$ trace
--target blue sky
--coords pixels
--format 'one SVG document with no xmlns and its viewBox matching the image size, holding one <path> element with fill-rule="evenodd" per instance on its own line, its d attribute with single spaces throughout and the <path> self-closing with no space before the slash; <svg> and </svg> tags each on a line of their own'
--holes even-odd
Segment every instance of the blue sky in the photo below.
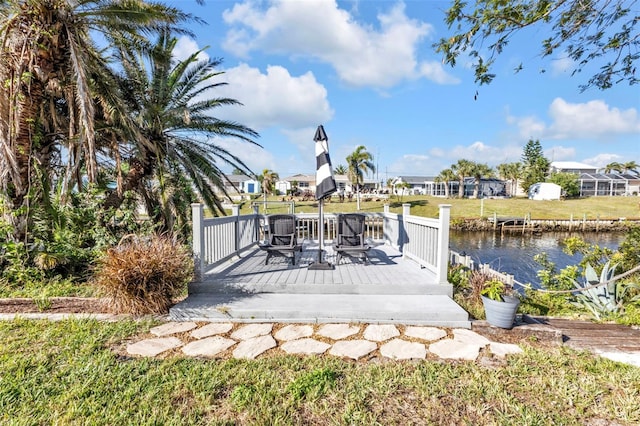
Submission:
<svg viewBox="0 0 640 426">
<path fill-rule="evenodd" d="M 191 25 L 195 38 L 181 37 L 175 53 L 179 59 L 207 46 L 206 56 L 223 59 L 221 80 L 228 83 L 213 95 L 235 98 L 244 104 L 240 107 L 225 107 L 216 115 L 248 125 L 259 132 L 261 148 L 229 140 L 216 141 L 242 158 L 255 173 L 270 168 L 282 177 L 315 171 L 313 138 L 317 125 L 323 124 L 329 138 L 332 165 L 345 164 L 345 157 L 359 145 L 364 145 L 374 156 L 378 171 L 374 177 L 381 181 L 399 175 L 435 175 L 461 158 L 493 165 L 520 160 L 523 147 L 529 139 L 539 139 L 550 161 L 577 161 L 602 167 L 611 162 L 640 161 L 640 86 L 621 84 L 609 90 L 590 89 L 581 93 L 578 86 L 590 77 L 588 70 L 571 78 L 572 62 L 559 53 L 551 58 L 539 58 L 540 40 L 547 36 L 544 28 L 534 28 L 514 39 L 496 63 L 494 83 L 479 88 L 473 81 L 473 72 L 463 57 L 456 68 L 445 66 L 431 45 L 450 33 L 443 21 L 447 1 L 363 1 L 301 0 L 279 1 L 206 1 L 202 7 L 194 1 L 174 0 L 172 4 L 205 20 L 208 25 Z M 525 68 L 517 74 L 513 71 L 521 62 Z"/>
</svg>

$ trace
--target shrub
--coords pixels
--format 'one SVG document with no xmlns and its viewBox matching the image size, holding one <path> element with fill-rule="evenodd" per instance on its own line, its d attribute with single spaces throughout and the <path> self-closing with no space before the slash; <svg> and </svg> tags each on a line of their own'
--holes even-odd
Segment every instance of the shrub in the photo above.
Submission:
<svg viewBox="0 0 640 426">
<path fill-rule="evenodd" d="M 115 247 L 108 249 L 99 262 L 94 277 L 94 281 L 100 292 L 110 299 L 110 309 L 116 313 L 127 313 L 136 315 L 166 313 L 176 297 L 180 295 L 193 274 L 193 262 L 188 249 L 182 245 L 173 237 L 156 235 L 147 237 L 130 236 L 125 238 Z"/>
</svg>

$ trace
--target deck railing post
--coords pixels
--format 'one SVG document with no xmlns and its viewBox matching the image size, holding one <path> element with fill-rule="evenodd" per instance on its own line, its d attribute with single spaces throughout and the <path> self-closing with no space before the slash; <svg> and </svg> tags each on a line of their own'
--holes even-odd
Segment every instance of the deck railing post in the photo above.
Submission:
<svg viewBox="0 0 640 426">
<path fill-rule="evenodd" d="M 232 215 L 234 218 L 234 250 L 238 255 L 239 253 L 240 240 L 239 231 L 239 224 L 240 206 L 234 204 L 232 207 Z"/>
<path fill-rule="evenodd" d="M 439 227 L 437 252 L 437 268 L 436 279 L 439 284 L 448 284 L 447 278 L 448 264 L 449 238 L 449 233 L 450 211 L 451 205 L 447 204 L 441 204 L 439 207 Z"/>
<path fill-rule="evenodd" d="M 406 255 L 406 250 L 404 250 L 404 246 L 408 241 L 407 227 L 407 223 L 406 219 L 410 214 L 410 209 L 411 205 L 407 203 L 402 203 L 402 218 L 399 222 L 399 233 L 400 247 L 402 247 L 402 251 L 403 259 Z"/>
<path fill-rule="evenodd" d="M 203 204 L 197 203 L 191 204 L 192 210 L 192 248 L 194 260 L 194 275 L 196 281 L 201 281 L 202 279 L 204 267 L 204 235 L 203 212 Z"/>
<path fill-rule="evenodd" d="M 255 241 L 260 241 L 261 237 L 261 229 L 260 224 L 259 207 L 256 205 L 252 205 L 253 212 L 255 223 Z"/>
</svg>

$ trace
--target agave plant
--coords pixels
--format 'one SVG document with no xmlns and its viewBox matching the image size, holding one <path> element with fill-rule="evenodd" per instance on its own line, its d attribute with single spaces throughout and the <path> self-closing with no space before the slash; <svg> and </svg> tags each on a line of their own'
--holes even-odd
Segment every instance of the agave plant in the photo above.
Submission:
<svg viewBox="0 0 640 426">
<path fill-rule="evenodd" d="M 583 285 L 574 280 L 573 282 L 575 287 L 578 291 L 576 298 L 576 304 L 586 308 L 593 314 L 596 319 L 600 320 L 602 316 L 612 313 L 616 313 L 620 307 L 622 295 L 621 293 L 622 287 L 617 285 L 617 281 L 614 277 L 616 265 L 611 266 L 609 261 L 606 262 L 599 276 L 593 267 L 588 263 L 585 269 L 585 281 Z"/>
</svg>

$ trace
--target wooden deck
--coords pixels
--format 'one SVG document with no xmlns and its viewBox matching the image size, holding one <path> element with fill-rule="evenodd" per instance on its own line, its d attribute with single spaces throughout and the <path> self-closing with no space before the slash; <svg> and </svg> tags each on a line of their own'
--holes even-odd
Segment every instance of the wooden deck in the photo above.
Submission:
<svg viewBox="0 0 640 426">
<path fill-rule="evenodd" d="M 368 251 L 368 262 L 364 263 L 357 258 L 343 257 L 340 264 L 332 270 L 311 270 L 307 267 L 318 260 L 318 242 L 305 241 L 302 252 L 297 254 L 295 266 L 288 257 L 273 257 L 265 264 L 266 253 L 254 247 L 241 254 L 240 258 L 228 262 L 206 273 L 202 281 L 189 284 L 189 298 L 172 308 L 171 315 L 174 320 L 317 322 L 398 322 L 413 324 L 470 327 L 467 313 L 451 300 L 452 288 L 450 284 L 437 283 L 435 273 L 402 256 L 398 250 L 388 245 L 376 245 Z M 331 245 L 324 247 L 323 260 L 333 264 L 336 258 Z"/>
<path fill-rule="evenodd" d="M 308 266 L 318 260 L 318 243 L 305 242 L 301 253 L 296 255 L 296 264 L 293 266 L 289 257 L 271 257 L 269 264 L 265 264 L 266 253 L 256 248 L 246 252 L 240 258 L 215 269 L 206 274 L 202 282 L 190 284 L 190 293 L 210 292 L 225 289 L 240 289 L 261 292 L 279 292 L 284 291 L 303 292 L 325 292 L 332 288 L 341 293 L 346 293 L 359 290 L 366 293 L 380 292 L 394 294 L 399 290 L 409 288 L 427 293 L 451 295 L 451 285 L 440 285 L 435 282 L 435 274 L 410 260 L 404 259 L 399 251 L 387 245 L 373 246 L 368 253 L 368 262 L 364 263 L 357 258 L 343 257 L 340 265 L 336 265 L 332 271 L 309 270 Z M 331 246 L 323 247 L 324 251 L 323 261 L 334 264 L 336 256 Z"/>
</svg>

